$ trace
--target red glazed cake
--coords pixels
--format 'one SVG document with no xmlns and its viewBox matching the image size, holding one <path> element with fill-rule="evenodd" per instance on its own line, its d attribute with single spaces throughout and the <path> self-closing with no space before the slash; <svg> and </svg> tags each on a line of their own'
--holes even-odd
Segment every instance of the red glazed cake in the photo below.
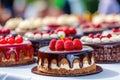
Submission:
<svg viewBox="0 0 120 80">
<path fill-rule="evenodd" d="M 101 63 L 107 63 L 116 62 L 120 62 L 120 35 L 116 36 L 118 35 L 114 35 L 108 34 L 104 35 L 98 34 L 94 35 L 92 34 L 87 35 L 89 36 L 84 36 L 80 39 L 82 40 L 84 45 L 91 46 L 93 48 L 94 48 L 93 54 L 94 54 L 96 62 Z"/>
<path fill-rule="evenodd" d="M 48 46 L 40 48 L 38 52 L 38 64 L 37 69 L 39 72 L 43 72 L 47 74 L 50 73 L 48 74 L 63 75 L 74 75 L 78 74 L 91 73 L 96 71 L 96 64 L 94 62 L 94 56 L 92 54 L 93 49 L 90 47 L 86 46 L 82 46 L 81 41 L 78 39 L 73 40 L 73 41 L 68 38 L 64 38 L 66 39 L 58 40 L 54 40 L 56 39 L 51 40 L 50 45 L 49 43 L 49 48 Z"/>
<path fill-rule="evenodd" d="M 28 41 L 24 41 L 22 37 L 20 36 L 19 35 L 14 38 L 12 35 L 9 35 L 4 38 L 3 36 L 0 36 L 0 66 L 8 66 L 19 65 L 28 64 L 33 62 L 33 52 L 34 52 L 32 47 L 32 43 Z"/>
</svg>

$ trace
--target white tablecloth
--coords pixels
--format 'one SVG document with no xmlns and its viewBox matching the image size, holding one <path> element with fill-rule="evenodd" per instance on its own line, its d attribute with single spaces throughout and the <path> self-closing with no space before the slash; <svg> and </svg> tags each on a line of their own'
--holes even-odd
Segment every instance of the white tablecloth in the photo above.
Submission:
<svg viewBox="0 0 120 80">
<path fill-rule="evenodd" d="M 103 72 L 96 74 L 84 76 L 74 77 L 57 77 L 45 76 L 34 74 L 31 72 L 31 68 L 32 68 L 38 64 L 33 64 L 24 66 L 10 67 L 0 67 L 0 80 L 120 80 L 120 63 L 115 63 L 117 64 L 97 64 L 99 65 L 103 68 Z"/>
</svg>

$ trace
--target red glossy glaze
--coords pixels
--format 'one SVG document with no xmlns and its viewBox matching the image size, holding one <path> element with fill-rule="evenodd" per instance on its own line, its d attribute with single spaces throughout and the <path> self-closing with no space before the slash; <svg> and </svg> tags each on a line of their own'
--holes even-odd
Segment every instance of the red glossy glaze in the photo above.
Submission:
<svg viewBox="0 0 120 80">
<path fill-rule="evenodd" d="M 28 56 L 29 53 L 29 57 L 32 58 L 33 52 L 34 52 L 32 46 L 31 42 L 27 41 L 23 41 L 23 43 L 15 44 L 17 43 L 11 44 L 3 44 L 5 45 L 1 44 L 0 45 L 0 51 L 3 52 L 4 55 L 6 59 L 10 59 L 11 53 L 14 52 L 15 54 L 15 60 L 18 61 L 19 61 L 19 56 L 21 52 L 21 50 L 24 54 L 24 56 Z M 2 58 L 3 57 L 0 57 L 0 62 Z"/>
</svg>

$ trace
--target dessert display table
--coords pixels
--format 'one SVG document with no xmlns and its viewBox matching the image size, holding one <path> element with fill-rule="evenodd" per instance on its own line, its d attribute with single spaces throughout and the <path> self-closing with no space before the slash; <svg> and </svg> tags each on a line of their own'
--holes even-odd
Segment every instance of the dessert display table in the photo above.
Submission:
<svg viewBox="0 0 120 80">
<path fill-rule="evenodd" d="M 89 75 L 84 76 L 72 77 L 57 77 L 45 76 L 34 74 L 31 72 L 31 68 L 32 68 L 37 65 L 35 62 L 34 64 L 23 66 L 7 67 L 0 67 L 0 80 L 116 80 L 120 79 L 120 63 L 112 64 L 96 64 L 99 65 L 103 68 L 103 71 L 101 73 Z"/>
</svg>

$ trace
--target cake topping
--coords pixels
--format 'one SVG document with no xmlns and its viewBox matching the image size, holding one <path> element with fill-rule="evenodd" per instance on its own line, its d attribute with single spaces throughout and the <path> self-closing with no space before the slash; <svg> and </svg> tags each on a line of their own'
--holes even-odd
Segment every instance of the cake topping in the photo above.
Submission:
<svg viewBox="0 0 120 80">
<path fill-rule="evenodd" d="M 54 31 L 57 33 L 60 31 L 63 31 L 67 37 L 68 36 L 75 35 L 76 33 L 76 29 L 72 27 L 64 26 L 58 28 Z"/>
<path fill-rule="evenodd" d="M 31 33 L 33 32 L 28 32 L 24 35 L 25 37 L 35 39 L 35 40 L 40 39 L 46 39 L 57 38 L 61 37 L 64 38 L 65 37 L 65 33 L 63 31 L 59 31 L 58 33 L 53 32 L 55 31 L 51 31 L 47 30 L 49 31 L 38 31 Z"/>
<path fill-rule="evenodd" d="M 82 44 L 80 40 L 78 39 L 74 39 L 73 42 L 71 38 L 63 38 L 59 40 L 52 39 L 54 40 L 51 40 L 50 44 L 49 45 L 50 50 L 60 51 L 64 51 L 64 50 L 68 51 L 75 50 L 81 50 L 82 48 Z"/>
<path fill-rule="evenodd" d="M 113 35 L 112 34 L 102 35 L 98 33 L 99 34 L 93 35 L 94 34 L 89 34 L 88 36 L 84 36 L 80 39 L 84 42 L 93 43 L 102 43 L 115 42 L 120 41 L 119 38 L 119 36 Z"/>
<path fill-rule="evenodd" d="M 5 35 L 5 34 L 9 34 L 10 33 L 10 29 L 6 28 L 1 28 L 0 30 L 0 34 Z"/>
<path fill-rule="evenodd" d="M 11 35 L 6 36 L 5 38 L 2 36 L 0 36 L 0 44 L 8 44 L 21 43 L 23 42 L 23 40 L 22 36 L 18 35 L 15 37 Z"/>
<path fill-rule="evenodd" d="M 52 39 L 49 45 L 50 50 L 55 50 L 55 45 L 57 40 L 53 39 Z"/>
<path fill-rule="evenodd" d="M 73 42 L 71 40 L 67 40 L 66 42 L 65 40 L 64 46 L 65 50 L 69 50 L 67 51 L 72 50 L 74 49 Z"/>
<path fill-rule="evenodd" d="M 62 40 L 57 40 L 55 46 L 55 50 L 59 51 L 63 51 L 64 49 L 64 41 Z"/>
</svg>

